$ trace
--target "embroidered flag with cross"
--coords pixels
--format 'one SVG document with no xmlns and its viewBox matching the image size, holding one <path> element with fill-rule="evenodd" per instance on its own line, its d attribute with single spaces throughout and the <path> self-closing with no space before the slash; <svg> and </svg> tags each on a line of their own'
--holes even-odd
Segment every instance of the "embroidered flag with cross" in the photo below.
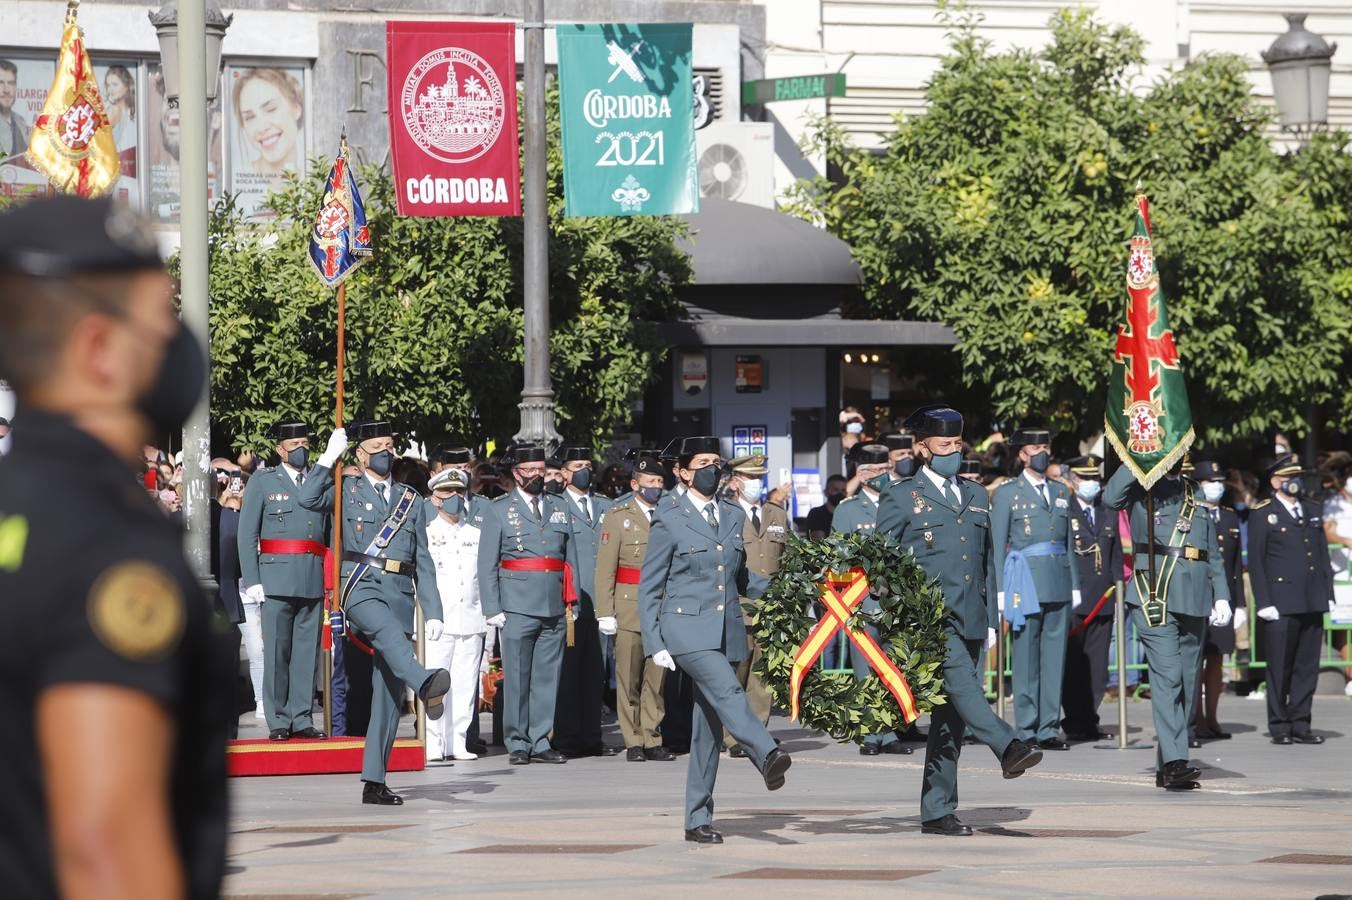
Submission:
<svg viewBox="0 0 1352 900">
<path fill-rule="evenodd" d="M 371 239 L 363 203 L 348 159 L 348 147 L 344 136 L 340 141 L 340 149 L 327 178 L 322 201 L 308 245 L 308 255 L 315 272 L 329 288 L 339 284 L 372 255 Z"/>
</svg>

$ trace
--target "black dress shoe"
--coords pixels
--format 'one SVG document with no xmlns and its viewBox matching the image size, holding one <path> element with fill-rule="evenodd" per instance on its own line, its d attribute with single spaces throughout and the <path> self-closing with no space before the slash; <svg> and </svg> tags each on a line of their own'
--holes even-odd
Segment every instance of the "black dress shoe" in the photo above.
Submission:
<svg viewBox="0 0 1352 900">
<path fill-rule="evenodd" d="M 518 751 L 510 751 L 508 762 L 509 764 L 518 766 L 531 764 L 531 755 L 526 751 Z"/>
<path fill-rule="evenodd" d="M 1167 784 L 1163 771 L 1157 771 L 1156 778 L 1156 786 L 1171 791 L 1187 791 L 1196 790 L 1201 787 L 1200 782 L 1193 780 L 1184 780 L 1168 783 Z"/>
<path fill-rule="evenodd" d="M 323 731 L 319 730 L 312 726 L 291 733 L 292 738 L 312 740 L 322 740 L 327 739 L 328 735 Z"/>
<path fill-rule="evenodd" d="M 552 748 L 539 753 L 532 753 L 530 756 L 531 762 L 553 764 L 563 764 L 567 762 L 567 757 L 562 753 Z"/>
<path fill-rule="evenodd" d="M 922 834 L 934 834 L 948 836 L 969 836 L 973 834 L 972 828 L 961 822 L 953 813 L 938 819 L 922 822 Z"/>
<path fill-rule="evenodd" d="M 422 687 L 418 688 L 418 696 L 422 698 L 423 703 L 427 708 L 427 717 L 434 722 L 446 711 L 446 704 L 441 702 L 444 697 L 451 692 L 451 673 L 443 669 L 437 669 L 422 683 Z"/>
<path fill-rule="evenodd" d="M 1290 741 L 1298 744 L 1315 745 L 1319 745 L 1325 742 L 1325 737 L 1307 732 L 1305 733 L 1291 734 Z"/>
<path fill-rule="evenodd" d="M 396 806 L 404 804 L 402 797 L 390 791 L 384 783 L 364 782 L 362 800 L 363 804 Z"/>
<path fill-rule="evenodd" d="M 914 752 L 912 747 L 907 746 L 898 740 L 881 746 L 881 752 L 885 754 L 902 755 L 910 755 Z"/>
<path fill-rule="evenodd" d="M 480 756 L 487 755 L 488 747 L 487 743 L 481 740 L 476 741 L 466 741 L 466 748 L 469 752 Z"/>
<path fill-rule="evenodd" d="M 1112 738 L 1112 734 L 1101 731 L 1094 731 L 1092 732 L 1067 732 L 1066 735 L 1069 741 L 1078 743 L 1107 740 Z"/>
<path fill-rule="evenodd" d="M 685 829 L 685 841 L 704 845 L 723 844 L 723 838 L 722 834 L 715 831 L 708 825 L 704 825 L 694 829 Z"/>
<path fill-rule="evenodd" d="M 728 749 L 728 755 L 732 758 L 746 758 L 749 754 L 741 744 L 735 744 Z"/>
<path fill-rule="evenodd" d="M 861 756 L 875 756 L 880 754 L 881 750 L 880 746 L 876 744 L 861 744 L 858 751 Z"/>
<path fill-rule="evenodd" d="M 657 746 L 659 747 L 649 748 L 644 751 L 646 758 L 653 761 L 674 761 L 678 755 L 671 750 L 664 746 Z"/>
<path fill-rule="evenodd" d="M 1179 760 L 1168 761 L 1159 771 L 1157 775 L 1157 786 L 1177 790 L 1191 790 L 1185 784 L 1196 781 L 1201 774 L 1201 770 L 1189 764 L 1187 760 Z"/>
<path fill-rule="evenodd" d="M 1008 745 L 1001 758 L 1001 764 L 1004 778 L 1009 779 L 1018 777 L 1026 770 L 1040 763 L 1042 759 L 1042 751 L 1038 746 L 1020 739 L 1016 739 Z"/>
<path fill-rule="evenodd" d="M 1070 749 L 1069 744 L 1057 738 L 1050 738 L 1048 739 L 1040 740 L 1037 744 L 1040 749 L 1051 751 L 1065 751 Z"/>
<path fill-rule="evenodd" d="M 596 755 L 603 757 L 612 757 L 624 752 L 624 748 L 620 746 L 603 744 Z"/>
<path fill-rule="evenodd" d="M 642 762 L 647 761 L 647 756 L 643 748 L 638 746 L 628 747 L 626 753 L 627 761 L 633 762 L 636 761 Z"/>
<path fill-rule="evenodd" d="M 1292 735 L 1276 735 L 1271 738 L 1271 743 L 1278 745 L 1290 745 L 1294 743 Z"/>
<path fill-rule="evenodd" d="M 276 729 L 272 729 L 269 733 L 269 739 L 272 741 L 286 741 L 290 739 L 291 733 L 288 728 L 278 728 Z"/>
<path fill-rule="evenodd" d="M 780 789 L 785 784 L 785 774 L 792 764 L 791 756 L 777 747 L 766 756 L 762 772 L 767 789 L 773 791 Z"/>
</svg>

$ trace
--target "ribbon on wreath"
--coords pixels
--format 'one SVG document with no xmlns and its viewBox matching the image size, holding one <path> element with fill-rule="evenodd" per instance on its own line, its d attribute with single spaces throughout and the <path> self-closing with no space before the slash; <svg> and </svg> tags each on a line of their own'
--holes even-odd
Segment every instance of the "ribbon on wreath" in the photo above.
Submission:
<svg viewBox="0 0 1352 900">
<path fill-rule="evenodd" d="M 799 719 L 799 694 L 804 678 L 839 631 L 843 628 L 852 642 L 861 650 L 874 672 L 897 701 L 907 725 L 919 717 L 911 689 L 903 674 L 887 656 L 874 638 L 865 631 L 851 628 L 846 623 L 868 595 L 869 587 L 865 572 L 855 567 L 846 573 L 829 573 L 822 586 L 821 600 L 825 608 L 825 613 L 794 653 L 790 683 L 791 719 Z"/>
</svg>

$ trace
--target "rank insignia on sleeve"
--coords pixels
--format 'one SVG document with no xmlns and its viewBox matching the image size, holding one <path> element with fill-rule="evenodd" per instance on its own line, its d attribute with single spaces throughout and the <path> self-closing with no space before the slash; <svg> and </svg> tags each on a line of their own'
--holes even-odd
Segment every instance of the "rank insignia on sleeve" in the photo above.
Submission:
<svg viewBox="0 0 1352 900">
<path fill-rule="evenodd" d="M 185 622 L 183 598 L 176 582 L 160 567 L 145 560 L 130 560 L 121 562 L 104 571 L 93 584 L 88 599 L 88 616 L 94 635 L 108 648 L 122 657 L 139 662 L 149 662 L 161 658 L 178 644 Z"/>
</svg>

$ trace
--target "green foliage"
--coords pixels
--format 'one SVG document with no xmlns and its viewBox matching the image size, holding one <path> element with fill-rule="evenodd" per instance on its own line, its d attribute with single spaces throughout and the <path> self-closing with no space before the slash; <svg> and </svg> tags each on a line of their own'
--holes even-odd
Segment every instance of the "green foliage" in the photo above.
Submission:
<svg viewBox="0 0 1352 900">
<path fill-rule="evenodd" d="M 1111 345 L 1126 302 L 1124 274 L 1133 195 L 1139 182 L 1151 198 L 1156 254 L 1200 434 L 1215 443 L 1278 427 L 1301 432 L 1306 399 L 1316 400 L 1332 426 L 1352 426 L 1352 396 L 1346 393 L 1352 323 L 1352 163 L 1346 134 L 1323 135 L 1301 153 L 1283 156 L 1267 143 L 1268 113 L 1254 101 L 1242 58 L 1205 55 L 1142 90 L 1132 82 L 1143 66 L 1143 41 L 1132 30 L 1102 25 L 1084 10 L 1061 10 L 1051 18 L 1052 42 L 1044 51 L 991 52 L 970 12 L 947 13 L 952 48 L 927 90 L 927 114 L 899 120 L 881 156 L 853 149 L 835 123 L 820 120 L 811 138 L 843 176 L 798 184 L 792 210 L 824 225 L 850 243 L 864 273 L 866 316 L 943 320 L 956 330 L 966 385 L 989 394 L 991 414 L 1001 419 L 1041 417 L 1085 435 L 1100 430 Z"/>
<path fill-rule="evenodd" d="M 401 438 L 436 442 L 446 436 L 507 441 L 517 429 L 523 355 L 523 230 L 520 218 L 409 218 L 397 216 L 390 173 L 367 166 L 358 172 L 376 254 L 347 281 L 345 418 L 388 417 Z M 291 182 L 270 199 L 278 218 L 260 227 L 247 227 L 228 202 L 214 212 L 211 224 L 211 401 L 217 442 L 257 446 L 278 416 L 301 416 L 321 429 L 333 423 L 337 300 L 312 272 L 305 250 L 330 161 L 314 159 L 307 180 Z M 666 350 L 641 340 L 635 323 L 672 318 L 679 309 L 675 292 L 691 278 L 688 259 L 674 244 L 685 226 L 673 218 L 564 218 L 556 91 L 551 90 L 549 125 L 549 283 L 551 302 L 551 371 L 561 433 L 600 448 L 626 423 Z"/>
<path fill-rule="evenodd" d="M 779 707 L 790 709 L 789 688 L 794 655 L 816 623 L 808 612 L 821 595 L 824 573 L 862 569 L 880 609 L 869 614 L 858 610 L 849 621 L 851 629 L 870 625 L 878 631 L 880 647 L 905 676 L 921 714 L 944 702 L 941 671 L 945 650 L 943 597 L 937 579 L 930 579 L 914 560 L 913 553 L 885 535 L 857 532 L 846 535 L 834 534 L 819 542 L 792 536 L 768 591 L 760 600 L 743 608 L 749 625 L 764 654 L 758 668 Z M 824 672 L 819 662 L 806 674 L 800 694 L 800 720 L 809 727 L 826 732 L 837 740 L 860 742 L 867 736 L 897 729 L 905 724 L 897 701 L 876 676 L 857 682 L 850 672 Z"/>
</svg>

